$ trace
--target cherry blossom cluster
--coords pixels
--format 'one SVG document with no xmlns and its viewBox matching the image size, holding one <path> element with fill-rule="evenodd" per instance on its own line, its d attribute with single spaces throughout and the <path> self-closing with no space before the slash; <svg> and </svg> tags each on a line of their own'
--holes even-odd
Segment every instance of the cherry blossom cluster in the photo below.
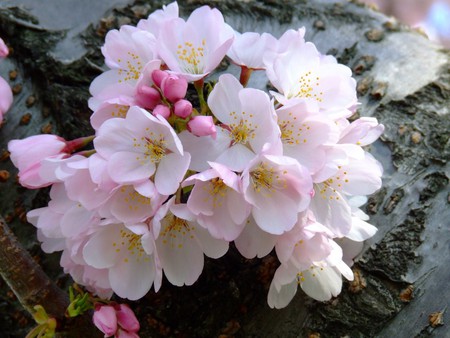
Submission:
<svg viewBox="0 0 450 338">
<path fill-rule="evenodd" d="M 362 242 L 375 234 L 376 228 L 365 221 L 369 218 L 359 208 L 381 185 L 382 166 L 363 148 L 376 140 L 385 128 L 374 118 L 364 117 L 349 121 L 357 106 L 356 85 L 349 68 L 338 63 L 334 57 L 321 54 L 313 43 L 304 41 L 305 29 L 288 30 L 280 37 L 252 32 L 238 33 L 226 23 L 220 11 L 206 6 L 197 9 L 185 20 L 179 17 L 178 6 L 175 2 L 153 13 L 135 27 L 127 25 L 108 33 L 102 50 L 108 70 L 92 81 L 90 89 L 91 124 L 95 131 L 94 136 L 68 141 L 54 135 L 41 135 L 9 142 L 10 158 L 19 170 L 20 184 L 30 188 L 51 187 L 48 206 L 30 211 L 27 219 L 36 227 L 45 252 L 62 251 L 61 266 L 78 283 L 105 298 L 113 294 L 132 300 L 141 299 L 152 287 L 159 291 L 164 276 L 173 286 L 191 285 L 200 277 L 204 264 L 204 256 L 215 259 L 225 255 L 231 242 L 245 258 L 263 257 L 274 251 L 280 263 L 269 289 L 268 304 L 278 309 L 289 304 L 299 285 L 306 294 L 322 302 L 340 293 L 343 277 L 352 281 L 352 260 L 362 248 Z M 265 74 L 273 90 L 269 92 L 248 86 L 255 71 Z M 226 57 L 240 73 L 239 79 L 230 72 L 216 69 Z"/>
<path fill-rule="evenodd" d="M 9 109 L 12 104 L 13 100 L 13 96 L 11 88 L 7 82 L 0 75 L 0 124 L 1 124 L 3 120 L 3 116 Z M 0 37 L 0 60 L 8 56 L 9 52 L 8 48 L 2 39 Z"/>
</svg>

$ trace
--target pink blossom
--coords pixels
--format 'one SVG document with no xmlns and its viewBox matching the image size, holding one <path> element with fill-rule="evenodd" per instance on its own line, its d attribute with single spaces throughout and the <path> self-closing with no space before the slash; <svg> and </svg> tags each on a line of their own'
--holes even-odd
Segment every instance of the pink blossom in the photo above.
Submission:
<svg viewBox="0 0 450 338">
<path fill-rule="evenodd" d="M 278 92 L 272 92 L 277 101 L 285 105 L 292 99 L 298 98 L 312 101 L 317 103 L 321 111 L 326 112 L 331 118 L 340 117 L 349 117 L 352 113 L 349 109 L 357 103 L 356 96 L 356 82 L 351 76 L 351 70 L 347 67 L 338 63 L 333 57 L 329 56 L 323 57 L 317 50 L 314 44 L 302 40 L 297 38 L 290 40 L 289 48 L 283 53 L 272 52 L 269 56 L 265 58 L 267 76 L 273 85 L 277 88 Z"/>
<path fill-rule="evenodd" d="M 312 213 L 308 211 L 303 217 L 299 217 L 298 221 L 292 230 L 281 235 L 277 241 L 275 248 L 278 257 L 281 263 L 287 263 L 288 261 L 296 266 L 300 270 L 306 269 L 315 262 L 321 261 L 327 258 L 331 253 L 333 249 L 332 242 L 333 233 L 321 224 L 316 222 Z"/>
<path fill-rule="evenodd" d="M 111 118 L 125 118 L 130 106 L 133 105 L 134 100 L 130 97 L 121 96 L 120 98 L 113 98 L 104 100 L 104 101 L 93 98 L 90 98 L 88 102 L 90 108 L 94 111 L 90 118 L 90 122 L 93 128 L 96 130 L 100 127 L 102 123 Z"/>
<path fill-rule="evenodd" d="M 117 323 L 117 319 L 116 312 L 113 306 L 104 305 L 98 307 L 95 311 L 93 317 L 93 321 L 96 327 L 105 334 L 105 337 L 109 337 L 114 336 L 118 328 Z"/>
<path fill-rule="evenodd" d="M 47 186 L 53 182 L 44 181 L 39 175 L 39 171 L 41 167 L 41 163 L 44 159 L 61 155 L 66 154 L 66 146 L 67 144 L 65 140 L 55 135 L 35 135 L 22 140 L 13 140 L 8 143 L 8 149 L 11 153 L 10 157 L 12 162 L 19 170 L 19 181 L 22 185 L 32 189 Z"/>
<path fill-rule="evenodd" d="M 302 44 L 306 42 L 304 38 L 306 31 L 305 27 L 302 27 L 297 30 L 289 29 L 285 32 L 282 35 L 276 42 L 273 46 L 269 46 L 268 52 L 264 56 L 264 63 L 272 63 L 274 57 L 278 54 L 284 53 L 291 48 L 291 44 L 296 43 Z"/>
<path fill-rule="evenodd" d="M 253 32 L 248 32 L 240 33 L 235 31 L 235 37 L 232 45 L 227 54 L 227 55 L 237 66 L 246 67 L 250 69 L 264 69 L 263 57 L 264 53 L 276 43 L 276 39 L 271 35 L 267 33 L 260 34 Z"/>
<path fill-rule="evenodd" d="M 156 69 L 159 69 L 161 61 L 155 58 L 153 47 L 155 43 L 155 37 L 150 33 L 131 26 L 122 26 L 120 30 L 112 30 L 107 34 L 102 51 L 105 57 L 105 62 L 111 69 L 103 73 L 94 79 L 89 88 L 91 94 L 95 99 L 90 104 L 91 109 L 95 110 L 98 105 L 107 100 L 120 98 L 124 96 L 130 97 L 138 103 L 147 105 L 154 101 L 154 97 L 152 92 L 151 101 L 146 95 L 146 87 L 152 87 L 151 73 Z"/>
<path fill-rule="evenodd" d="M 185 119 L 191 115 L 193 109 L 192 106 L 191 102 L 190 102 L 187 100 L 181 99 L 183 100 L 178 100 L 174 105 L 174 114 L 177 116 Z"/>
<path fill-rule="evenodd" d="M 156 240 L 156 248 L 164 274 L 171 283 L 178 286 L 191 285 L 197 280 L 203 270 L 204 262 L 204 255 L 213 258 L 218 258 L 224 255 L 228 249 L 228 242 L 214 238 L 201 226 L 197 223 L 195 215 L 189 210 L 186 204 L 175 204 L 173 197 L 159 209 L 152 221 L 153 231 L 159 234 Z"/>
<path fill-rule="evenodd" d="M 313 174 L 324 166 L 327 159 L 325 144 L 332 144 L 337 142 L 339 137 L 339 131 L 334 122 L 328 118 L 319 113 L 318 105 L 313 102 L 301 100 L 292 105 L 282 107 L 276 110 L 278 118 L 277 122 L 281 132 L 281 138 L 283 145 L 283 154 L 294 158 L 302 165 L 308 168 L 311 174 Z"/>
<path fill-rule="evenodd" d="M 156 291 L 161 286 L 161 274 L 158 267 L 157 258 L 154 253 L 153 245 L 151 239 L 153 235 L 149 231 L 147 226 L 142 224 L 127 228 L 123 224 L 117 223 L 111 223 L 94 229 L 87 239 L 85 244 L 82 249 L 82 256 L 87 264 L 97 269 L 108 269 L 108 279 L 112 289 L 119 297 L 135 300 L 143 297 L 150 289 L 154 283 Z"/>
<path fill-rule="evenodd" d="M 211 136 L 214 140 L 216 136 L 216 129 L 215 125 L 211 116 L 195 116 L 188 122 L 187 126 L 188 130 L 193 134 L 197 136 Z"/>
<path fill-rule="evenodd" d="M 242 174 L 242 188 L 246 201 L 252 205 L 252 214 L 258 226 L 263 230 L 269 233 L 278 235 L 293 228 L 298 219 L 298 213 L 304 210 L 308 207 L 310 200 L 310 192 L 312 189 L 312 181 L 307 169 L 299 165 L 295 159 L 289 157 L 273 155 L 268 151 L 264 151 L 253 160 L 252 160 Z"/>
<path fill-rule="evenodd" d="M 87 265 L 82 256 L 82 248 L 81 244 L 84 244 L 85 237 L 81 236 L 81 237 L 66 239 L 66 247 L 62 253 L 60 263 L 66 274 L 70 274 L 74 282 L 84 286 L 88 291 L 104 299 L 109 299 L 113 293 L 109 282 L 107 269 L 97 269 Z"/>
<path fill-rule="evenodd" d="M 224 133 L 215 133 L 217 137 L 207 135 L 205 136 L 197 136 L 189 131 L 189 124 L 187 129 L 178 135 L 182 143 L 185 150 L 191 154 L 191 161 L 189 169 L 199 172 L 206 170 L 210 168 L 208 161 L 213 161 L 221 155 L 230 146 L 227 142 L 229 139 L 228 135 Z M 212 120 L 209 119 L 209 125 L 215 128 L 215 126 Z M 200 115 L 195 117 L 201 117 Z"/>
<path fill-rule="evenodd" d="M 179 9 L 176 1 L 167 5 L 163 5 L 162 9 L 159 9 L 153 12 L 149 15 L 148 19 L 143 19 L 139 21 L 137 27 L 140 29 L 147 31 L 151 33 L 156 37 L 158 37 L 160 33 L 161 29 L 163 29 L 165 22 L 169 21 L 172 19 L 179 17 Z"/>
<path fill-rule="evenodd" d="M 239 235 L 243 229 L 250 212 L 250 207 L 245 200 L 239 186 L 240 182 L 239 177 L 225 166 L 215 163 L 210 163 L 212 169 L 199 173 L 188 178 L 183 182 L 183 186 L 194 184 L 187 203 L 188 208 L 196 215 L 198 223 L 206 228 L 214 238 L 223 239 L 227 241 L 235 240 Z"/>
<path fill-rule="evenodd" d="M 8 111 L 12 104 L 13 100 L 13 96 L 11 88 L 7 82 L 0 76 L 0 123 L 1 123 L 3 119 L 3 115 Z"/>
<path fill-rule="evenodd" d="M 138 80 L 141 71 L 149 61 L 154 60 L 154 51 L 156 39 L 153 34 L 132 26 L 124 25 L 118 30 L 112 30 L 108 32 L 105 38 L 105 43 L 101 50 L 105 58 L 105 62 L 110 69 L 117 70 L 115 73 L 123 82 Z"/>
<path fill-rule="evenodd" d="M 173 129 L 162 116 L 154 116 L 139 107 L 131 107 L 125 119 L 112 119 L 105 121 L 98 131 L 94 144 L 98 153 L 108 161 L 108 171 L 112 179 L 119 184 L 135 184 L 154 176 L 154 182 L 159 193 L 165 195 L 173 194 L 177 189 L 189 165 L 190 155 L 184 152 L 181 142 Z"/>
<path fill-rule="evenodd" d="M 381 124 L 379 124 L 376 118 L 368 117 L 362 117 L 349 124 L 341 133 L 339 143 L 343 144 L 346 143 L 351 143 L 363 146 L 373 143 L 382 134 L 384 130 L 384 126 Z"/>
<path fill-rule="evenodd" d="M 189 81 L 196 81 L 202 79 L 217 67 L 226 54 L 233 41 L 234 36 L 233 29 L 225 23 L 222 14 L 216 9 L 212 9 L 207 6 L 202 6 L 192 12 L 186 22 L 180 18 L 173 19 L 165 23 L 158 36 L 158 53 L 171 71 Z"/>
<path fill-rule="evenodd" d="M 268 96 L 265 92 L 252 88 L 244 88 L 235 77 L 229 74 L 221 75 L 218 82 L 215 86 L 208 99 L 208 104 L 213 114 L 222 124 L 217 128 L 217 132 L 226 135 L 222 138 L 218 138 L 218 142 L 224 142 L 228 148 L 224 151 L 216 158 L 211 160 L 225 165 L 235 171 L 242 171 L 247 164 L 262 150 L 263 146 L 267 143 L 281 146 L 280 135 L 280 130 L 276 122 L 276 116 L 273 105 Z"/>
<path fill-rule="evenodd" d="M 150 217 L 153 216 L 162 203 L 167 199 L 167 196 L 160 195 L 156 190 L 154 183 L 149 180 L 147 180 L 135 185 L 121 185 L 111 191 L 109 198 L 98 210 L 99 215 L 104 218 L 113 220 L 115 219 L 125 223 L 126 224 L 134 224 L 145 221 Z"/>
<path fill-rule="evenodd" d="M 331 298 L 336 296 L 341 292 L 342 284 L 342 274 L 349 280 L 353 280 L 353 273 L 349 267 L 342 261 L 342 250 L 336 243 L 332 242 L 332 250 L 329 256 L 325 259 L 321 261 L 312 263 L 309 267 L 301 270 L 290 261 L 280 266 L 275 273 L 274 277 L 270 286 L 268 296 L 268 303 L 271 308 L 283 308 L 290 302 L 296 293 L 298 284 L 307 295 L 317 300 L 322 301 L 330 300 Z"/>
<path fill-rule="evenodd" d="M 273 249 L 279 237 L 278 235 L 274 235 L 263 230 L 257 225 L 253 217 L 251 215 L 247 220 L 244 228 L 240 234 L 235 240 L 234 242 L 238 250 L 245 258 L 250 259 L 257 257 L 261 258 L 269 254 Z"/>
</svg>

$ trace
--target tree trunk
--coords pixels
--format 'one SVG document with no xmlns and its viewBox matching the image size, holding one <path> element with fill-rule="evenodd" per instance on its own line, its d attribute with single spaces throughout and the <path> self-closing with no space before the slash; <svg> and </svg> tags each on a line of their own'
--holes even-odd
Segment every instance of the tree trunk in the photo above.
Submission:
<svg viewBox="0 0 450 338">
<path fill-rule="evenodd" d="M 325 0 L 291 0 L 209 1 L 189 0 L 180 4 L 182 16 L 187 16 L 194 8 L 206 3 L 221 10 L 232 27 L 240 31 L 267 31 L 278 37 L 288 28 L 306 27 L 306 40 L 314 42 L 322 53 L 332 54 L 353 70 L 358 86 L 360 116 L 374 116 L 387 127 L 380 141 L 371 146 L 370 151 L 384 165 L 383 188 L 369 199 L 366 209 L 378 231 L 354 266 L 358 278 L 352 283 L 346 283 L 340 296 L 327 303 L 316 302 L 299 293 L 286 309 L 272 311 L 266 303 L 267 289 L 278 263 L 273 255 L 263 259 L 245 260 L 233 249 L 222 259 L 207 261 L 203 274 L 194 286 L 177 288 L 165 281 L 157 294 L 151 292 L 143 299 L 133 305 L 141 322 L 141 336 L 210 337 L 313 337 L 316 333 L 323 337 L 445 337 L 450 316 L 446 308 L 450 301 L 448 258 L 450 254 L 448 181 L 450 85 L 450 53 L 428 40 L 422 35 L 362 5 L 352 2 L 335 3 Z M 23 85 L 0 131 L 0 152 L 11 139 L 49 131 L 71 138 L 89 134 L 88 86 L 103 64 L 99 48 L 103 43 L 105 31 L 124 23 L 134 23 L 162 5 L 161 1 L 139 1 L 108 12 L 108 7 L 127 1 L 76 1 L 77 11 L 71 13 L 74 1 L 48 1 L 58 5 L 59 21 L 52 17 L 54 7 L 40 8 L 34 1 L 10 0 L 8 5 L 0 5 L 0 35 L 14 50 L 10 58 L 0 63 L 0 74 L 6 76 L 10 70 L 17 69 L 18 77 L 9 81 L 14 86 Z M 47 274 L 64 286 L 68 281 L 59 268 L 57 255 L 49 257 L 39 252 L 33 228 L 24 221 L 24 211 L 46 204 L 45 193 L 28 192 L 17 186 L 13 165 L 1 155 L 0 169 L 10 172 L 10 177 L 0 184 L 0 211 L 27 249 L 40 260 Z M 0 324 L 12 336 L 23 336 L 23 328 L 30 324 L 29 318 L 21 316 L 3 284 L 0 296 Z M 436 324 L 428 315 L 443 312 L 444 327 Z M 28 12 L 18 5 L 27 3 Z"/>
</svg>

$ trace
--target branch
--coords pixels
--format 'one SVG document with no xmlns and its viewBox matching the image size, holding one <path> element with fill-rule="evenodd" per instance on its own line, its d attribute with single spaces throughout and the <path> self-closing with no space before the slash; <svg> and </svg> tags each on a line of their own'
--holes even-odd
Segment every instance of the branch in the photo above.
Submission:
<svg viewBox="0 0 450 338">
<path fill-rule="evenodd" d="M 35 312 L 33 308 L 36 305 L 42 305 L 46 311 L 51 317 L 55 318 L 60 325 L 62 330 L 68 332 L 63 336 L 70 337 L 70 327 L 77 327 L 77 336 L 93 337 L 100 336 L 98 331 L 87 316 L 77 317 L 71 320 L 67 320 L 64 315 L 69 303 L 68 295 L 55 284 L 44 272 L 27 251 L 23 248 L 7 225 L 3 218 L 0 215 L 0 274 L 17 297 L 21 304 L 31 315 Z"/>
</svg>

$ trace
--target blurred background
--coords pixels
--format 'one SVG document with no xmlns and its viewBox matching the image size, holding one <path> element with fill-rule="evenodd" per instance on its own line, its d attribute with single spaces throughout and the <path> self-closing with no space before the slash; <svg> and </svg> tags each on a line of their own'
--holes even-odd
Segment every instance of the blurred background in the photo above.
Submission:
<svg viewBox="0 0 450 338">
<path fill-rule="evenodd" d="M 374 5 L 382 12 L 389 16 L 396 17 L 399 21 L 414 27 L 422 29 L 426 33 L 430 39 L 440 43 L 450 49 L 450 0 L 359 0 L 365 3 Z"/>
</svg>

